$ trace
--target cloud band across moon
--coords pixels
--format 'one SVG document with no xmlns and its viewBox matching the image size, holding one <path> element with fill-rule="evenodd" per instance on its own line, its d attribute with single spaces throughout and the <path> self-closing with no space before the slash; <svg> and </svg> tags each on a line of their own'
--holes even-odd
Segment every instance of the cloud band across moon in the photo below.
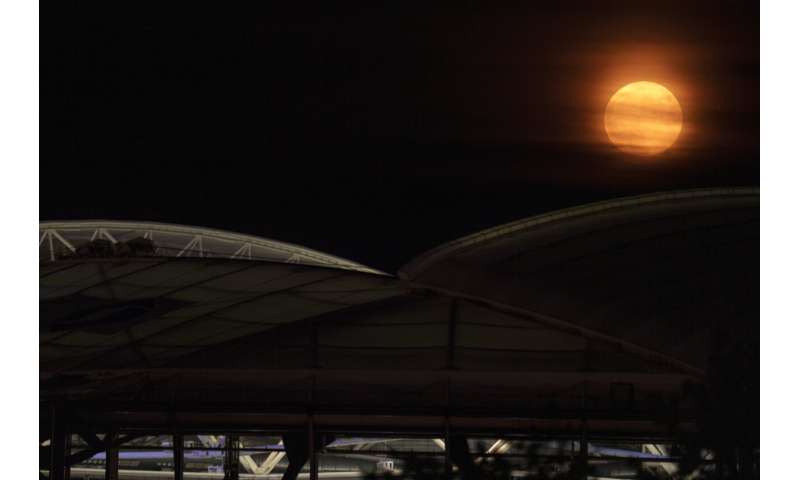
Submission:
<svg viewBox="0 0 800 480">
<path fill-rule="evenodd" d="M 660 84 L 642 81 L 625 85 L 614 94 L 607 105 L 604 117 L 605 130 L 611 143 L 627 153 L 638 155 L 656 155 L 666 150 L 674 144 L 681 132 L 683 121 L 683 113 L 677 98 L 667 89 Z"/>
</svg>

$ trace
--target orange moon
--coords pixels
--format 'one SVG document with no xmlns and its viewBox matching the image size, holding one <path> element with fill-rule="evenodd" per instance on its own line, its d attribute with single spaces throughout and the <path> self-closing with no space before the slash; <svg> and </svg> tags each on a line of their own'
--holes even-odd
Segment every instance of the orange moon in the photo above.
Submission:
<svg viewBox="0 0 800 480">
<path fill-rule="evenodd" d="M 659 154 L 673 145 L 681 133 L 683 122 L 683 113 L 677 98 L 665 87 L 657 83 L 644 81 L 627 84 L 618 90 L 611 98 L 606 107 L 604 118 L 605 131 L 610 141 L 622 151 L 636 155 L 649 156 Z"/>
</svg>

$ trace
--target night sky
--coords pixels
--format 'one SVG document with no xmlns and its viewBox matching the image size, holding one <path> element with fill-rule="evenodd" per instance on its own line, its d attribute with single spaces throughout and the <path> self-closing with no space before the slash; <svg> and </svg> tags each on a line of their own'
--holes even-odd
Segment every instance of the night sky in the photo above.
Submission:
<svg viewBox="0 0 800 480">
<path fill-rule="evenodd" d="M 357 7 L 337 4 L 317 9 L 305 3 L 273 10 L 246 11 L 221 2 L 216 9 L 151 7 L 130 3 L 127 8 L 65 3 L 42 11 L 41 94 L 44 116 L 40 170 L 41 220 L 98 218 L 160 221 L 220 228 L 297 243 L 391 271 L 430 247 L 487 227 L 555 209 L 605 199 L 656 191 L 715 186 L 753 186 L 759 184 L 759 2 L 591 2 L 524 2 L 513 8 L 466 5 L 456 8 L 406 5 Z M 676 95 L 684 111 L 684 130 L 678 142 L 664 154 L 647 159 L 629 156 L 609 144 L 602 129 L 602 114 L 609 97 L 621 86 L 641 79 L 662 83 Z"/>
</svg>

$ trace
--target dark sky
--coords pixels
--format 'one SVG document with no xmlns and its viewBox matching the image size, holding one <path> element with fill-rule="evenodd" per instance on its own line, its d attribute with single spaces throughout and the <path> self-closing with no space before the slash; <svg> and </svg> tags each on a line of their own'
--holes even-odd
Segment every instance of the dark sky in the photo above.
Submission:
<svg viewBox="0 0 800 480">
<path fill-rule="evenodd" d="M 211 226 L 298 243 L 391 271 L 430 247 L 486 227 L 567 206 L 633 194 L 696 187 L 759 184 L 759 103 L 758 2 L 590 2 L 521 2 L 517 7 L 341 6 L 315 8 L 307 4 L 248 12 L 219 2 L 216 9 L 149 7 L 133 4 L 113 9 L 82 3 L 42 9 L 41 93 L 45 119 L 40 168 L 40 215 L 42 220 L 95 218 L 147 220 Z M 661 82 L 676 94 L 684 110 L 685 129 L 675 146 L 664 154 L 646 161 L 625 155 L 608 144 L 602 130 L 602 112 L 609 97 L 623 84 L 641 80 Z"/>
</svg>

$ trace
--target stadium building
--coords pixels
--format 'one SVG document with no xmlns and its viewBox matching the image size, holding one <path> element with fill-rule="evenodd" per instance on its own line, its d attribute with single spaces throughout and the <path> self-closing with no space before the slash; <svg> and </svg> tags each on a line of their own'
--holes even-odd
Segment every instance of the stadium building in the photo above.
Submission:
<svg viewBox="0 0 800 480">
<path fill-rule="evenodd" d="M 757 189 L 712 189 L 652 194 L 570 208 L 492 228 L 442 245 L 413 259 L 395 275 L 292 244 L 205 228 L 141 222 L 77 221 L 40 222 L 40 478 L 355 479 L 430 473 L 428 478 L 481 478 L 485 468 L 503 465 L 510 477 L 563 478 L 636 478 L 644 472 L 665 476 L 678 472 L 680 460 L 671 446 L 704 427 L 697 391 L 707 387 L 717 358 L 758 334 L 759 193 Z"/>
</svg>

